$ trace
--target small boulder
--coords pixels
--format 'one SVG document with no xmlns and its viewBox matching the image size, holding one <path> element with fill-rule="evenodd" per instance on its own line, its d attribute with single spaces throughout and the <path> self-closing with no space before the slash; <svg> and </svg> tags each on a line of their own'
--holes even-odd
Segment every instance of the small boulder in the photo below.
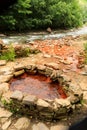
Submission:
<svg viewBox="0 0 87 130">
<path fill-rule="evenodd" d="M 47 30 L 48 33 L 51 33 L 52 31 L 50 27 L 48 27 Z"/>
<path fill-rule="evenodd" d="M 30 124 L 30 120 L 28 118 L 24 117 L 21 118 L 20 117 L 14 125 L 17 129 L 18 130 L 28 130 Z"/>
</svg>

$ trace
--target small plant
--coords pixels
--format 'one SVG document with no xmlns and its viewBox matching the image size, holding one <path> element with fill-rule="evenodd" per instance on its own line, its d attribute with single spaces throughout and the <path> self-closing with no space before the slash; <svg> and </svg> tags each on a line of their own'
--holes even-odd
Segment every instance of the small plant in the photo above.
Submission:
<svg viewBox="0 0 87 130">
<path fill-rule="evenodd" d="M 30 52 L 30 49 L 29 48 L 25 48 L 23 51 L 23 55 L 25 56 L 29 56 Z"/>
<path fill-rule="evenodd" d="M 2 102 L 1 103 L 5 106 L 4 107 L 10 111 L 14 114 L 18 112 L 19 110 L 13 102 L 11 99 L 9 102 L 4 99 L 0 101 Z"/>
<path fill-rule="evenodd" d="M 4 52 L 3 51 L 0 57 L 0 61 L 1 60 L 13 61 L 15 58 L 15 51 L 12 45 L 13 44 L 11 44 L 8 49 Z"/>
<path fill-rule="evenodd" d="M 30 49 L 28 48 L 23 48 L 21 47 L 15 50 L 16 57 L 25 57 L 29 56 L 30 52 Z"/>
<path fill-rule="evenodd" d="M 85 43 L 84 46 L 85 57 L 85 61 L 84 61 L 86 65 L 87 63 L 87 43 Z"/>
</svg>

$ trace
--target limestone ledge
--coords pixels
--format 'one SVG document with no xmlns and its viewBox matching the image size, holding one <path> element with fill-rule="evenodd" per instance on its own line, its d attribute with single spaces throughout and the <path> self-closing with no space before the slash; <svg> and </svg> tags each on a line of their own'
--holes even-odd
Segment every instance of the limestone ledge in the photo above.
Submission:
<svg viewBox="0 0 87 130">
<path fill-rule="evenodd" d="M 54 70 L 51 63 L 50 67 L 44 65 L 40 65 L 30 64 L 26 66 L 22 64 L 23 65 L 19 64 L 21 65 L 16 65 L 11 68 L 11 71 L 9 68 L 9 72 L 13 71 L 12 72 L 12 74 L 10 75 L 6 73 L 3 73 L 0 77 L 0 90 L 1 104 L 5 106 L 7 108 L 17 112 L 23 114 L 30 116 L 36 117 L 40 119 L 47 120 L 57 119 L 61 119 L 68 115 L 72 109 L 72 112 L 80 103 L 81 97 L 82 96 L 75 93 L 75 94 L 69 91 L 68 89 L 67 90 L 67 95 L 68 97 L 65 99 L 57 99 L 57 98 L 53 100 L 45 99 L 40 99 L 34 95 L 25 94 L 20 91 L 14 91 L 14 92 L 9 89 L 10 86 L 8 82 L 13 76 L 18 76 L 26 72 L 34 74 L 38 72 L 39 73 L 43 74 L 47 76 L 50 76 L 51 79 L 56 81 L 56 80 L 60 81 L 58 82 L 65 87 L 66 90 L 67 86 L 67 84 L 69 89 L 69 83 L 72 81 L 68 78 L 70 77 L 65 76 L 62 71 L 57 68 L 57 70 Z M 69 96 L 68 94 L 68 90 L 69 92 Z"/>
</svg>

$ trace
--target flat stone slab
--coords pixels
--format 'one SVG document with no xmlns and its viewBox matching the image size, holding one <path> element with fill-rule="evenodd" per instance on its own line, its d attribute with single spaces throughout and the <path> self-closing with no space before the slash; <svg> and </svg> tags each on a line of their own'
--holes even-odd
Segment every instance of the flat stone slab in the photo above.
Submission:
<svg viewBox="0 0 87 130">
<path fill-rule="evenodd" d="M 20 70 L 14 73 L 15 77 L 16 77 L 21 75 L 25 72 L 23 68 L 22 70 Z"/>
<path fill-rule="evenodd" d="M 2 75 L 11 75 L 13 73 L 13 69 L 11 65 L 10 67 L 3 66 L 2 68 L 1 66 L 0 73 Z"/>
<path fill-rule="evenodd" d="M 70 101 L 68 99 L 64 100 L 66 99 L 57 99 L 56 97 L 55 102 L 56 103 L 61 106 L 69 106 L 70 105 Z"/>
<path fill-rule="evenodd" d="M 79 84 L 81 88 L 83 91 L 87 91 L 87 77 L 83 77 L 85 78 L 81 80 Z"/>
<path fill-rule="evenodd" d="M 7 129 L 10 125 L 11 124 L 11 120 L 6 121 L 2 126 L 2 129 L 4 130 L 8 130 Z"/>
<path fill-rule="evenodd" d="M 0 66 L 2 66 L 6 65 L 7 61 L 5 60 L 0 60 Z"/>
<path fill-rule="evenodd" d="M 28 95 L 23 98 L 23 103 L 26 104 L 34 104 L 37 99 L 37 97 L 33 95 Z"/>
<path fill-rule="evenodd" d="M 57 63 L 51 62 L 44 65 L 47 65 L 45 66 L 52 67 L 54 69 L 58 70 L 59 69 L 59 65 Z"/>
<path fill-rule="evenodd" d="M 9 111 L 2 108 L 0 108 L 0 118 L 8 118 L 12 116 L 12 113 Z"/>
<path fill-rule="evenodd" d="M 30 121 L 29 119 L 25 117 L 21 117 L 21 119 L 20 117 L 14 125 L 18 130 L 28 130 L 29 129 Z"/>
<path fill-rule="evenodd" d="M 68 126 L 60 125 L 55 125 L 57 126 L 53 126 L 49 129 L 52 130 L 68 130 L 69 127 Z"/>
<path fill-rule="evenodd" d="M 9 89 L 9 84 L 7 83 L 3 83 L 1 84 L 0 85 L 0 95 L 8 91 Z"/>
<path fill-rule="evenodd" d="M 12 77 L 14 75 L 0 75 L 0 83 L 8 82 Z"/>
<path fill-rule="evenodd" d="M 40 122 L 37 124 L 38 130 L 49 130 L 49 128 L 43 123 Z"/>
<path fill-rule="evenodd" d="M 11 96 L 11 99 L 16 99 L 20 101 L 21 101 L 23 97 L 23 93 L 20 91 L 17 90 L 13 92 Z"/>
<path fill-rule="evenodd" d="M 50 106 L 49 103 L 48 103 L 45 101 L 41 99 L 38 99 L 37 104 L 38 107 L 45 107 L 43 108 L 48 107 Z"/>
</svg>

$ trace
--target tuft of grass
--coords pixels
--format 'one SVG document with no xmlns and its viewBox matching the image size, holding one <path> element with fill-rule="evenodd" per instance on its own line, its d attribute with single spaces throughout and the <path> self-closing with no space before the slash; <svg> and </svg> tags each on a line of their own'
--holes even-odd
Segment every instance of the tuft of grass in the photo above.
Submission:
<svg viewBox="0 0 87 130">
<path fill-rule="evenodd" d="M 13 44 L 11 44 L 8 49 L 9 50 L 7 50 L 1 54 L 0 59 L 1 60 L 14 61 L 15 57 L 15 51 L 12 45 Z"/>
<path fill-rule="evenodd" d="M 87 63 L 87 43 L 85 43 L 84 46 L 85 57 L 85 61 L 84 61 L 86 65 Z"/>
</svg>

